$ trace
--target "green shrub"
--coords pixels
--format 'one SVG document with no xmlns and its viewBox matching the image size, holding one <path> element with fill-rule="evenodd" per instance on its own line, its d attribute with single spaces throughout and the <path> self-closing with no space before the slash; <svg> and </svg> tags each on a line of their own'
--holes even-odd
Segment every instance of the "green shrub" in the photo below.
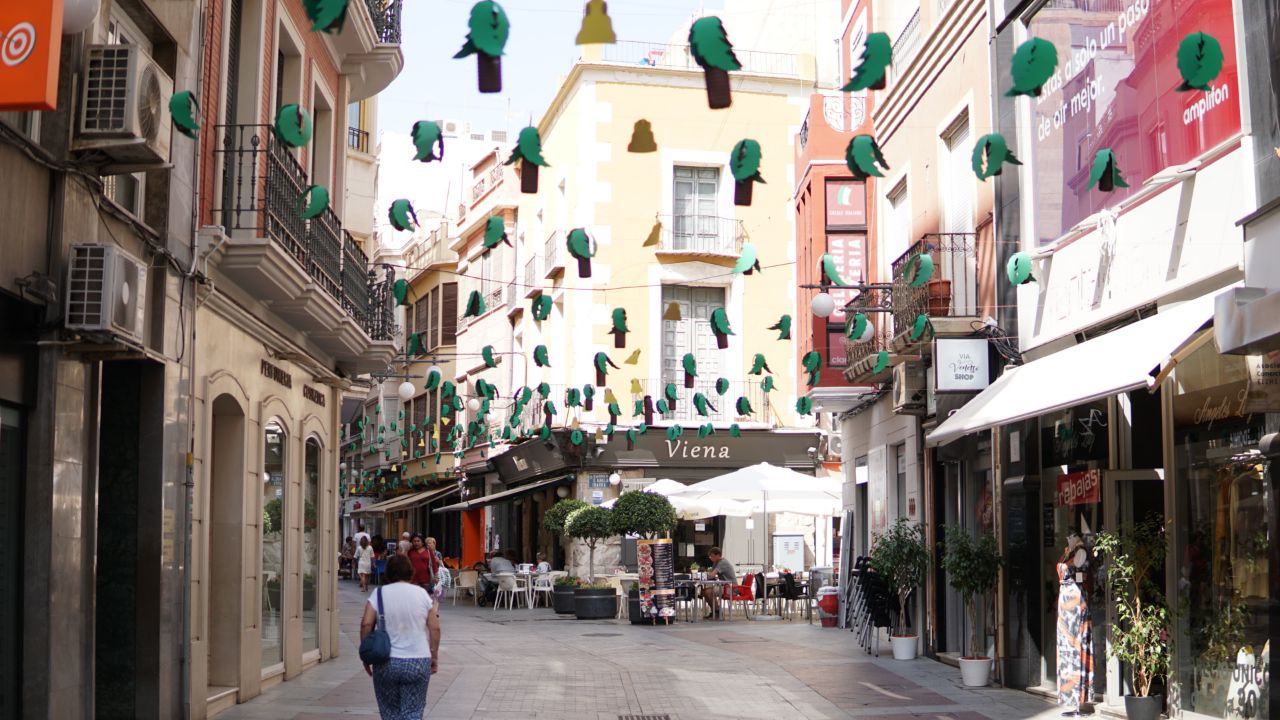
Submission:
<svg viewBox="0 0 1280 720">
<path fill-rule="evenodd" d="M 594 551 L 599 540 L 614 536 L 611 525 L 611 511 L 603 507 L 592 505 L 587 505 L 571 512 L 565 522 L 566 532 L 570 537 L 584 541 L 589 550 L 589 576 L 594 578 Z"/>
<path fill-rule="evenodd" d="M 1104 581 L 1115 603 L 1117 623 L 1111 626 L 1111 654 L 1122 662 L 1131 673 L 1133 690 L 1137 696 L 1146 697 L 1155 678 L 1167 676 L 1171 654 L 1168 642 L 1170 615 L 1163 592 L 1156 581 L 1156 573 L 1164 567 L 1167 548 L 1163 519 L 1154 513 L 1146 519 L 1118 533 L 1102 532 L 1095 541 L 1095 552 L 1108 558 Z"/>
<path fill-rule="evenodd" d="M 900 517 L 887 531 L 876 536 L 871 553 L 871 566 L 882 576 L 898 597 L 899 606 L 902 610 L 898 616 L 901 623 L 897 629 L 900 637 L 906 635 L 906 605 L 911 592 L 924 582 L 930 563 L 930 555 L 921 526 Z"/>
<path fill-rule="evenodd" d="M 622 494 L 616 502 L 611 512 L 613 534 L 622 536 L 634 534 L 647 538 L 656 538 L 667 534 L 676 527 L 678 520 L 676 513 L 669 500 L 662 495 L 640 491 L 630 491 Z"/>
<path fill-rule="evenodd" d="M 544 529 L 556 535 L 566 535 L 565 523 L 569 514 L 578 509 L 589 506 L 589 504 L 579 499 L 567 498 L 559 501 L 544 513 L 543 524 Z"/>
<path fill-rule="evenodd" d="M 569 576 L 556 577 L 553 582 L 553 585 L 558 587 L 569 586 L 576 586 L 580 584 L 580 580 L 577 576 L 567 575 Z"/>
<path fill-rule="evenodd" d="M 995 536 L 986 532 L 979 538 L 973 538 L 966 529 L 953 525 L 945 525 L 945 550 L 941 563 L 951 585 L 962 596 L 970 628 L 970 653 L 967 657 L 979 657 L 976 598 L 985 596 L 995 588 L 1002 562 Z"/>
</svg>

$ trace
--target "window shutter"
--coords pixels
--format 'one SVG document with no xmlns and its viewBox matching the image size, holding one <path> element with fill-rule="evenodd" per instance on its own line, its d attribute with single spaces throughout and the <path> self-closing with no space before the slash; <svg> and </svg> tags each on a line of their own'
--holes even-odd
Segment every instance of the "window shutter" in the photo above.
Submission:
<svg viewBox="0 0 1280 720">
<path fill-rule="evenodd" d="M 455 345 L 456 341 L 458 317 L 458 288 L 457 283 L 447 283 L 443 285 L 443 300 L 440 314 L 443 319 L 440 345 Z"/>
</svg>

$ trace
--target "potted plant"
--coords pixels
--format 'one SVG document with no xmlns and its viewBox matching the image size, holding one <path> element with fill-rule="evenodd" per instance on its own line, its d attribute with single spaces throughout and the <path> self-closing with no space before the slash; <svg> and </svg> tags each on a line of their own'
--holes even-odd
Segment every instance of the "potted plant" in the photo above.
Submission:
<svg viewBox="0 0 1280 720">
<path fill-rule="evenodd" d="M 557 536 L 566 536 L 565 523 L 568 515 L 575 510 L 589 506 L 587 502 L 574 498 L 566 498 L 559 501 L 544 513 L 542 525 L 545 530 Z M 566 567 L 570 571 L 572 568 Z"/>
<path fill-rule="evenodd" d="M 594 551 L 598 542 L 613 535 L 610 510 L 599 506 L 587 505 L 572 511 L 567 515 L 564 526 L 567 535 L 572 538 L 583 541 L 589 550 L 588 577 L 594 581 Z"/>
<path fill-rule="evenodd" d="M 613 533 L 622 536 L 634 535 L 649 539 L 665 536 L 675 528 L 678 521 L 677 515 L 669 500 L 665 496 L 641 491 L 624 492 L 616 502 L 611 512 L 611 522 Z M 628 616 L 632 624 L 653 624 L 654 618 L 645 614 L 642 610 L 638 583 L 633 583 L 628 593 Z"/>
<path fill-rule="evenodd" d="M 574 613 L 577 619 L 604 619 L 616 617 L 617 607 L 616 603 L 617 595 L 613 586 L 604 582 L 581 583 L 574 589 Z"/>
<path fill-rule="evenodd" d="M 573 614 L 575 610 L 575 603 L 574 592 L 580 582 L 579 578 L 572 576 L 556 577 L 553 584 L 553 610 L 559 614 Z"/>
<path fill-rule="evenodd" d="M 993 590 L 997 582 L 1002 561 L 995 537 L 989 533 L 985 533 L 979 538 L 974 538 L 963 528 L 949 524 L 945 528 L 945 547 L 941 564 L 952 587 L 961 594 L 970 627 L 969 652 L 959 659 L 963 681 L 966 686 L 985 686 L 990 682 L 991 658 L 980 654 L 978 630 L 977 599 L 985 596 Z"/>
<path fill-rule="evenodd" d="M 1115 604 L 1116 622 L 1109 627 L 1110 653 L 1122 662 L 1130 674 L 1133 694 L 1125 696 L 1126 715 L 1131 720 L 1156 720 L 1163 710 L 1163 695 L 1151 695 L 1153 680 L 1167 676 L 1170 662 L 1169 635 L 1170 615 L 1163 593 L 1154 576 L 1164 565 L 1167 547 L 1163 519 L 1157 515 L 1151 516 L 1118 533 L 1108 532 L 1099 534 L 1095 542 L 1095 553 L 1106 558 L 1106 569 L 1103 580 Z"/>
<path fill-rule="evenodd" d="M 910 660 L 915 659 L 919 636 L 910 632 L 906 621 L 908 600 L 913 591 L 923 583 L 929 566 L 930 556 L 921 525 L 900 517 L 888 530 L 876 537 L 871 554 L 871 566 L 881 575 L 896 594 L 900 611 L 898 615 L 899 625 L 892 630 L 890 639 L 895 660 Z"/>
</svg>

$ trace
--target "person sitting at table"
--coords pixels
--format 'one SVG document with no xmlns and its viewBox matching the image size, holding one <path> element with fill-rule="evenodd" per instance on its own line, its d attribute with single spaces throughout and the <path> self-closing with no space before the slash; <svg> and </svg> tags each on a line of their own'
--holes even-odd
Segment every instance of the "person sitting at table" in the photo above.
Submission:
<svg viewBox="0 0 1280 720">
<path fill-rule="evenodd" d="M 703 588 L 703 595 L 710 607 L 704 619 L 720 616 L 720 599 L 726 595 L 726 591 L 731 592 L 732 586 L 736 584 L 736 574 L 733 564 L 724 557 L 719 547 L 712 547 L 707 554 L 713 566 L 708 570 L 708 578 L 717 580 L 726 581 L 729 585 L 721 586 L 712 586 Z"/>
<path fill-rule="evenodd" d="M 511 558 L 515 553 L 509 549 L 506 553 L 495 551 L 490 558 L 489 565 L 490 572 L 494 574 L 505 573 L 516 573 L 516 566 Z"/>
<path fill-rule="evenodd" d="M 538 552 L 536 555 L 537 564 L 535 569 L 537 573 L 542 574 L 547 573 L 552 571 L 551 565 L 547 560 L 547 555 L 543 552 Z"/>
</svg>

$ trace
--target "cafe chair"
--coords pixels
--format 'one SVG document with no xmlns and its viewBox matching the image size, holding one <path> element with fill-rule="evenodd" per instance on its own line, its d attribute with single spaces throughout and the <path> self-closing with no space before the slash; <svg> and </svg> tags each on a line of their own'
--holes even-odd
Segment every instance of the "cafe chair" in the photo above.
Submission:
<svg viewBox="0 0 1280 720">
<path fill-rule="evenodd" d="M 517 595 L 523 595 L 525 592 L 518 584 L 516 576 L 511 573 L 498 573 L 493 575 L 493 579 L 497 584 L 497 589 L 493 609 L 495 610 L 503 604 L 504 597 L 506 600 L 508 610 L 513 609 Z"/>
<path fill-rule="evenodd" d="M 452 591 L 452 604 L 456 605 L 457 598 L 459 591 L 464 591 L 468 592 L 474 602 L 478 603 L 478 583 L 479 575 L 477 571 L 473 570 L 460 570 L 456 578 L 453 583 Z"/>
<path fill-rule="evenodd" d="M 534 577 L 531 590 L 531 594 L 530 607 L 535 607 L 538 603 L 538 598 L 545 598 L 545 607 L 551 607 L 553 598 L 555 573 L 545 573 Z"/>
<path fill-rule="evenodd" d="M 752 615 L 752 606 L 755 601 L 754 589 L 757 584 L 757 580 L 763 580 L 762 576 L 749 574 L 745 576 L 743 584 L 726 586 L 725 591 L 724 601 L 727 606 L 725 617 L 731 618 L 734 605 L 740 605 L 746 618 L 750 619 Z"/>
</svg>

